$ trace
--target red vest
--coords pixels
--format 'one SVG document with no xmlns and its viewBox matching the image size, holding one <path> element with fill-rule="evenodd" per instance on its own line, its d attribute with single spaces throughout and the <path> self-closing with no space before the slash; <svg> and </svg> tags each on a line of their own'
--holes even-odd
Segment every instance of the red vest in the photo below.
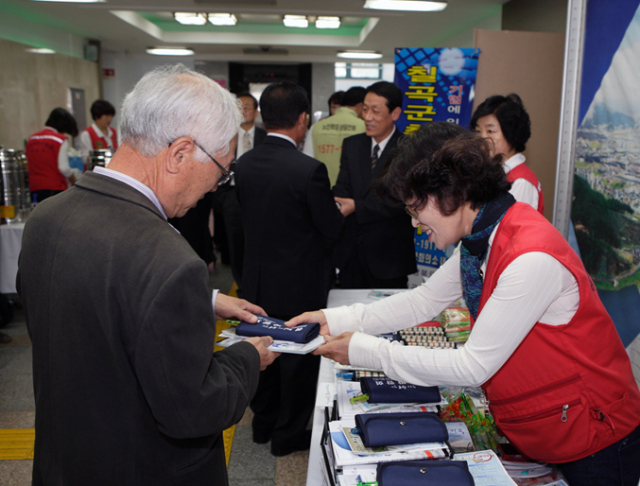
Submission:
<svg viewBox="0 0 640 486">
<path fill-rule="evenodd" d="M 66 190 L 68 186 L 65 176 L 61 174 L 58 168 L 58 156 L 60 148 L 66 139 L 66 136 L 56 131 L 46 127 L 45 129 L 31 136 L 26 143 L 25 153 L 28 163 L 29 187 L 30 191 L 47 190 L 59 191 Z"/>
<path fill-rule="evenodd" d="M 506 175 L 506 179 L 511 183 L 518 179 L 524 179 L 534 186 L 538 193 L 538 206 L 537 210 L 544 216 L 544 202 L 542 189 L 539 181 L 535 174 L 525 163 L 523 163 L 510 170 Z"/>
<path fill-rule="evenodd" d="M 90 126 L 85 130 L 89 133 L 92 145 L 94 150 L 98 150 L 105 149 L 109 148 L 108 142 L 102 133 L 98 134 L 93 128 L 93 126 Z M 113 150 L 117 149 L 117 133 L 113 128 L 109 126 L 110 138 L 112 142 L 113 146 Z"/>
<path fill-rule="evenodd" d="M 533 459 L 554 463 L 568 462 L 586 457 L 622 439 L 636 428 L 640 421 L 640 392 L 634 378 L 628 356 L 612 321 L 599 298 L 595 287 L 578 256 L 555 228 L 528 204 L 516 203 L 507 212 L 500 224 L 491 248 L 479 308 L 480 312 L 493 291 L 502 272 L 519 255 L 533 251 L 549 253 L 571 271 L 579 286 L 580 304 L 574 317 L 566 325 L 552 326 L 538 322 L 503 366 L 483 386 L 497 425 L 517 448 Z"/>
</svg>

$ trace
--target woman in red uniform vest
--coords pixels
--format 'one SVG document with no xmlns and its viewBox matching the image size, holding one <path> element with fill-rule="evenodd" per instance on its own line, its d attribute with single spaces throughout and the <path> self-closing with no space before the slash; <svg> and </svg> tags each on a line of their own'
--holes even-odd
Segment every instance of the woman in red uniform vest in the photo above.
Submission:
<svg viewBox="0 0 640 486">
<path fill-rule="evenodd" d="M 449 124 L 431 124 L 425 126 L 400 144 L 382 181 L 382 194 L 404 203 L 415 227 L 420 226 L 437 248 L 443 249 L 461 240 L 461 248 L 421 286 L 366 305 L 359 304 L 306 313 L 289 321 L 290 326 L 305 322 L 319 322 L 328 342 L 314 352 L 338 361 L 370 369 L 380 369 L 396 380 L 422 385 L 481 386 L 492 414 L 509 441 L 528 456 L 539 461 L 556 463 L 572 486 L 637 486 L 640 475 L 640 395 L 626 350 L 581 261 L 560 233 L 532 206 L 514 201 L 498 156 L 490 158 L 488 142 L 470 133 L 439 144 L 443 147 L 434 152 L 435 141 Z M 430 349 L 414 346 L 402 346 L 374 336 L 409 327 L 431 319 L 463 296 L 473 318 L 473 327 L 466 345 L 458 349 Z"/>
<path fill-rule="evenodd" d="M 88 156 L 91 151 L 109 149 L 114 151 L 118 148 L 117 134 L 110 124 L 116 112 L 114 106 L 109 102 L 105 100 L 96 100 L 92 105 L 90 110 L 94 123 L 83 131 L 80 137 L 80 146 L 83 157 Z"/>
<path fill-rule="evenodd" d="M 503 167 L 507 175 L 507 180 L 512 183 L 511 193 L 517 201 L 527 203 L 544 215 L 544 203 L 541 185 L 535 174 L 525 163 L 525 157 L 522 153 L 531 134 L 529 116 L 523 106 L 522 101 L 517 94 L 511 94 L 505 97 L 498 95 L 489 97 L 476 108 L 470 123 L 470 128 L 481 136 L 491 141 L 491 155 L 501 154 Z"/>
<path fill-rule="evenodd" d="M 69 143 L 67 135 L 74 137 L 78 134 L 76 121 L 68 111 L 62 108 L 56 108 L 51 113 L 46 121 L 44 130 L 31 135 L 26 144 L 25 154 L 28 162 L 29 188 L 34 202 L 38 203 L 50 196 L 57 194 L 67 189 L 71 185 L 75 184 L 76 176 L 76 171 L 69 166 L 68 149 Z"/>
</svg>

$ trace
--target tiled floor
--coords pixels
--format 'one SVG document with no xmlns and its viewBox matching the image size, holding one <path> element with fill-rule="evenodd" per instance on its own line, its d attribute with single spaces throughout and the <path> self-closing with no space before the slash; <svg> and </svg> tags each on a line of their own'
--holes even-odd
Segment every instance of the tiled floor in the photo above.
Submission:
<svg viewBox="0 0 640 486">
<path fill-rule="evenodd" d="M 0 345 L 0 429 L 21 428 L 34 428 L 35 414 L 32 381 L 31 348 L 22 310 L 16 309 L 13 321 L 2 331 L 12 336 L 13 342 L 6 345 Z M 309 451 L 295 453 L 285 457 L 275 458 L 270 454 L 269 444 L 261 445 L 253 443 L 251 436 L 251 413 L 249 409 L 236 428 L 230 457 L 228 474 L 230 486 L 300 486 L 305 484 Z M 31 484 L 31 475 L 32 461 L 27 460 L 19 461 L 0 461 L 0 486 L 27 486 Z M 231 273 L 228 265 L 219 265 L 210 280 L 211 287 L 228 292 L 232 284 Z"/>
</svg>

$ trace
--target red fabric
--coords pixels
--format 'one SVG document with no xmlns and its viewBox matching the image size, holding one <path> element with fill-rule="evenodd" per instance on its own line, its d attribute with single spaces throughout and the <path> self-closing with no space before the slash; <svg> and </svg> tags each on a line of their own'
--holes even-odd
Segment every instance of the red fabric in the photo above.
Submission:
<svg viewBox="0 0 640 486">
<path fill-rule="evenodd" d="M 58 169 L 58 157 L 60 149 L 67 137 L 49 128 L 45 129 L 31 136 L 28 140 L 26 146 L 25 153 L 28 163 L 29 187 L 31 192 L 42 190 L 51 190 L 55 191 L 66 190 L 68 186 L 66 178 Z"/>
<path fill-rule="evenodd" d="M 544 216 L 544 203 L 543 194 L 540 182 L 534 172 L 524 163 L 522 163 L 509 171 L 506 175 L 507 180 L 512 183 L 518 179 L 525 179 L 535 187 L 538 193 L 538 206 L 537 210 Z"/>
<path fill-rule="evenodd" d="M 599 298 L 596 288 L 579 258 L 562 236 L 547 220 L 527 204 L 517 202 L 509 209 L 501 222 L 492 245 L 479 308 L 480 314 L 504 269 L 519 255 L 529 252 L 544 252 L 550 254 L 571 271 L 579 286 L 580 304 L 575 315 L 567 325 L 553 326 L 538 322 L 501 369 L 483 385 L 497 424 L 513 444 L 529 457 L 546 462 L 566 462 L 584 458 L 623 438 L 635 429 L 640 421 L 640 392 L 635 381 L 628 356 L 612 321 Z M 564 422 L 562 408 L 568 405 Z"/>
<path fill-rule="evenodd" d="M 91 125 L 85 130 L 89 133 L 92 145 L 94 150 L 106 149 L 109 148 L 108 144 L 106 139 L 102 133 L 98 134 Z M 110 134 L 110 138 L 112 142 L 114 151 L 117 148 L 117 135 L 116 131 L 112 127 L 108 127 Z"/>
</svg>

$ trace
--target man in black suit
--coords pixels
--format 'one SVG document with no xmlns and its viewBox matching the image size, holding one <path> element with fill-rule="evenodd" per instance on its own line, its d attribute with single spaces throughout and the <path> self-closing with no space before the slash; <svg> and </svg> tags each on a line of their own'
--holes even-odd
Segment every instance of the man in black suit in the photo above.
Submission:
<svg viewBox="0 0 640 486">
<path fill-rule="evenodd" d="M 392 83 L 382 81 L 368 87 L 363 106 L 363 116 L 366 126 L 366 133 L 346 138 L 343 142 L 339 176 L 333 191 L 346 219 L 345 231 L 335 251 L 335 263 L 340 271 L 341 288 L 406 288 L 409 274 L 416 272 L 414 233 L 410 218 L 402 205 L 393 206 L 385 203 L 373 193 L 372 182 L 388 163 L 389 154 L 397 144 L 401 136 L 394 123 L 400 116 L 402 108 L 402 91 Z"/>
<path fill-rule="evenodd" d="M 219 188 L 214 194 L 214 208 L 215 214 L 218 218 L 218 222 L 222 219 L 223 225 L 218 224 L 216 229 L 225 233 L 227 242 L 232 273 L 238 288 L 237 293 L 241 296 L 242 288 L 242 278 L 244 254 L 244 234 L 242 228 L 241 208 L 237 198 L 235 182 L 233 178 L 229 183 Z M 232 170 L 236 170 L 237 161 L 247 152 L 261 144 L 267 134 L 265 130 L 255 125 L 255 120 L 258 114 L 258 103 L 254 96 L 248 92 L 244 92 L 237 95 L 237 99 L 241 102 L 244 118 L 238 132 L 238 139 L 235 157 L 236 161 L 232 166 Z"/>
<path fill-rule="evenodd" d="M 309 104 L 305 91 L 299 86 L 286 81 L 270 84 L 260 98 L 260 108 L 268 134 L 263 143 L 243 156 L 236 168 L 236 181 L 245 237 L 245 253 L 243 275 L 243 296 L 263 307 L 270 316 L 286 320 L 304 311 L 326 305 L 330 285 L 331 245 L 339 236 L 344 220 L 333 198 L 325 165 L 298 151 L 296 147 L 304 139 L 309 117 Z M 313 410 L 319 362 L 315 355 L 282 354 L 268 373 L 261 373 L 258 391 L 250 406 L 254 412 L 253 437 L 255 442 L 265 443 L 271 440 L 271 453 L 280 456 L 309 448 L 310 432 L 305 430 Z"/>
</svg>

